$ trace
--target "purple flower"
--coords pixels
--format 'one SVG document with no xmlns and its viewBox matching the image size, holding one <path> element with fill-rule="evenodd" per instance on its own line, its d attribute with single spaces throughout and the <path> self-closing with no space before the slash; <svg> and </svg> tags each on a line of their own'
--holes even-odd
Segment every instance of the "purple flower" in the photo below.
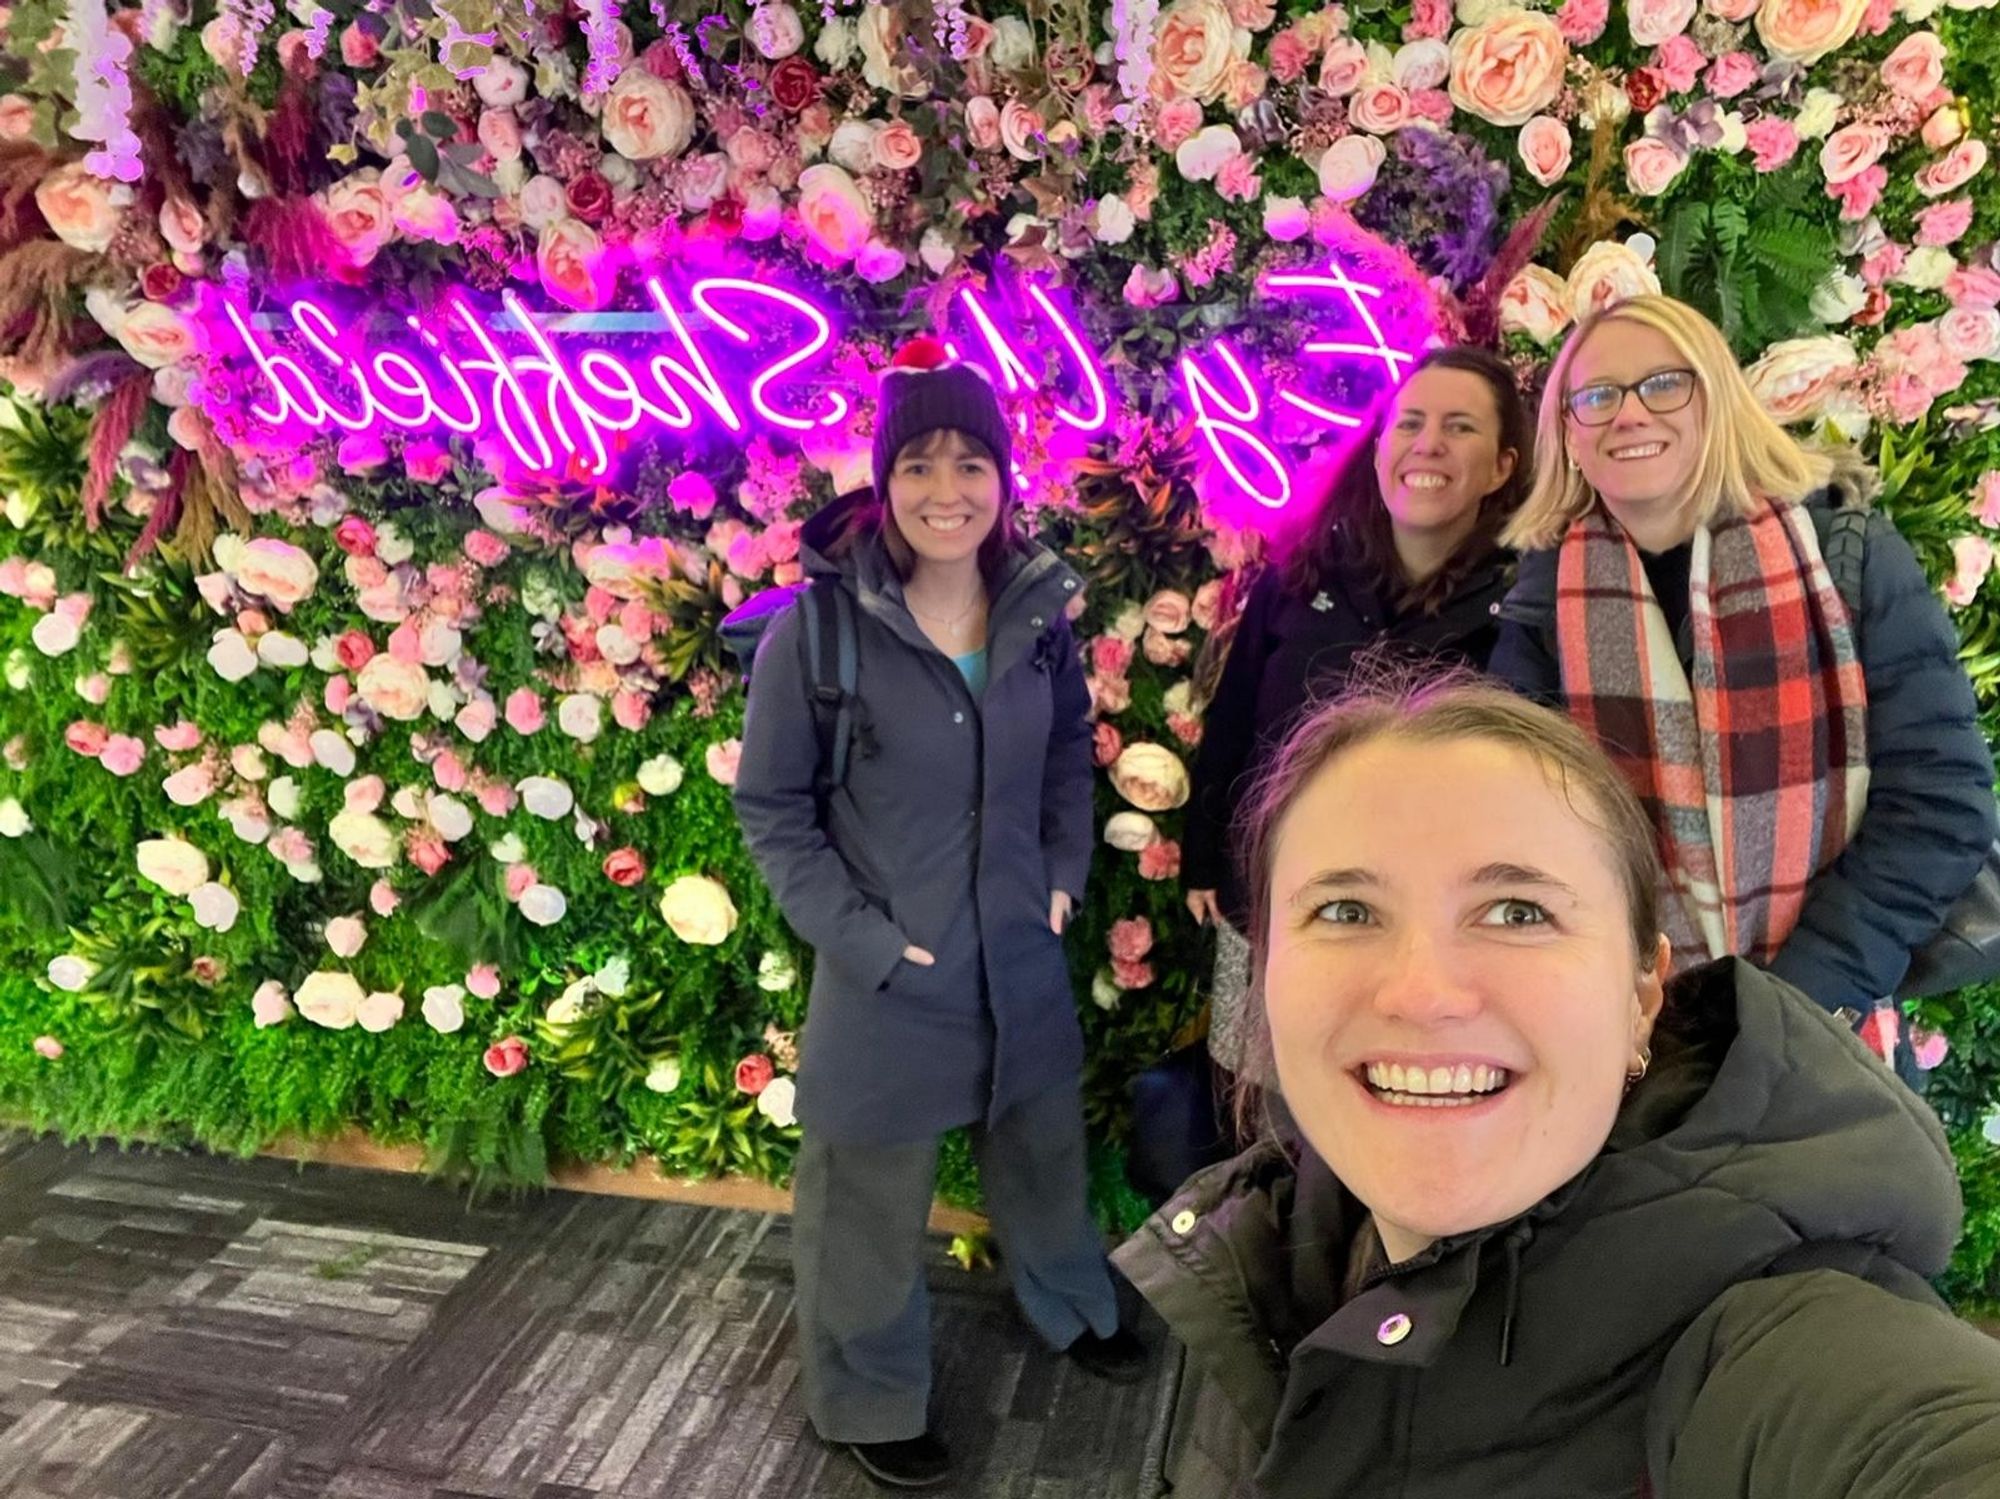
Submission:
<svg viewBox="0 0 2000 1499">
<path fill-rule="evenodd" d="M 1480 145 L 1469 137 L 1422 128 L 1399 131 L 1373 186 L 1354 210 L 1357 221 L 1392 243 L 1400 244 L 1427 273 L 1444 276 L 1460 291 L 1483 276 L 1497 251 L 1504 225 L 1503 209 L 1510 181 L 1507 164 L 1489 159 Z"/>
</svg>

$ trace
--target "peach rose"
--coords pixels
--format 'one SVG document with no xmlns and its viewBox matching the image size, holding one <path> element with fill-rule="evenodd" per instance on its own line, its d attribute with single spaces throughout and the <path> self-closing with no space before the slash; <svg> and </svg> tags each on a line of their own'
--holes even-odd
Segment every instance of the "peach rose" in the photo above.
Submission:
<svg viewBox="0 0 2000 1499">
<path fill-rule="evenodd" d="M 1921 134 L 1925 145 L 1935 151 L 1943 151 L 1958 141 L 1964 133 L 1964 123 L 1955 105 L 1947 104 L 1934 111 L 1924 123 Z"/>
<path fill-rule="evenodd" d="M 1560 92 L 1569 55 L 1566 43 L 1553 17 L 1509 7 L 1479 25 L 1462 30 L 1451 41 L 1450 95 L 1455 105 L 1492 124 L 1511 127 L 1521 125 L 1548 106 Z"/>
<path fill-rule="evenodd" d="M 1337 203 L 1358 197 L 1372 186 L 1387 153 L 1383 144 L 1378 138 L 1368 135 L 1349 135 L 1333 143 L 1322 156 L 1318 165 L 1318 175 L 1322 193 Z"/>
<path fill-rule="evenodd" d="M 1853 39 L 1868 9 L 1869 0 L 1765 0 L 1756 10 L 1755 29 L 1769 51 L 1774 57 L 1810 65 Z"/>
<path fill-rule="evenodd" d="M 1187 595 L 1177 590 L 1161 590 L 1150 597 L 1144 606 L 1143 615 L 1148 627 L 1168 636 L 1177 636 L 1184 632 L 1192 622 L 1192 607 Z"/>
<path fill-rule="evenodd" d="M 299 984 L 293 1000 L 298 1012 L 311 1022 L 329 1029 L 343 1030 L 353 1026 L 367 997 L 358 982 L 350 974 L 318 970 Z"/>
<path fill-rule="evenodd" d="M 1185 804 L 1189 794 L 1189 777 L 1184 764 L 1173 752 L 1158 744 L 1142 742 L 1126 746 L 1110 769 L 1110 778 L 1114 787 L 1125 800 L 1142 811 L 1156 813 L 1172 810 Z"/>
<path fill-rule="evenodd" d="M 1349 118 L 1359 129 L 1378 135 L 1391 134 L 1409 124 L 1412 117 L 1409 96 L 1402 87 L 1391 81 L 1366 82 L 1354 95 L 1349 105 Z"/>
<path fill-rule="evenodd" d="M 1852 343 L 1845 337 L 1830 335 L 1786 340 L 1771 345 L 1745 373 L 1750 388 L 1774 419 L 1787 424 L 1812 420 L 1821 414 L 1827 403 L 1859 369 L 1860 359 Z"/>
<path fill-rule="evenodd" d="M 976 150 L 995 150 L 1001 144 L 999 108 L 989 96 L 977 95 L 966 102 L 966 122 L 969 144 Z"/>
<path fill-rule="evenodd" d="M 539 232 L 536 257 L 541 284 L 550 295 L 572 307 L 591 309 L 601 306 L 608 296 L 610 279 L 602 239 L 594 229 L 577 219 L 565 217 L 552 222 Z"/>
<path fill-rule="evenodd" d="M 1517 274 L 1504 290 L 1499 303 L 1500 325 L 1503 331 L 1520 333 L 1545 346 L 1553 342 L 1572 321 L 1566 284 L 1560 276 L 1542 266 L 1530 265 Z"/>
<path fill-rule="evenodd" d="M 226 538 L 215 546 L 216 559 L 246 592 L 257 594 L 286 612 L 313 594 L 320 577 L 313 558 L 301 549 L 276 538 L 260 537 L 243 543 L 239 538 Z"/>
<path fill-rule="evenodd" d="M 871 143 L 871 151 L 875 165 L 885 170 L 898 171 L 911 170 L 921 161 L 923 150 L 922 143 L 911 126 L 905 120 L 892 120 L 875 133 Z"/>
<path fill-rule="evenodd" d="M 1819 163 L 1829 186 L 1838 185 L 1858 176 L 1879 161 L 1891 143 L 1888 131 L 1881 125 L 1856 122 L 1833 132 L 1822 145 L 1819 155 Z"/>
<path fill-rule="evenodd" d="M 2000 312 L 1990 308 L 1959 307 L 1947 312 L 1938 322 L 1939 341 L 1948 357 L 1961 363 L 1977 360 L 1990 360 L 2000 357 Z"/>
<path fill-rule="evenodd" d="M 161 234 L 170 248 L 181 255 L 195 255 L 202 249 L 206 239 L 206 224 L 198 210 L 186 198 L 171 194 L 162 202 L 158 217 Z"/>
<path fill-rule="evenodd" d="M 1660 293 L 1663 287 L 1650 263 L 1627 245 L 1616 241 L 1600 241 L 1590 247 L 1572 266 L 1566 285 L 1570 315 L 1578 319 L 1612 304 L 1634 296 Z"/>
<path fill-rule="evenodd" d="M 605 139 L 620 155 L 635 161 L 674 157 L 686 149 L 692 137 L 695 115 L 692 98 L 680 84 L 664 81 L 644 69 L 635 68 L 622 71 L 606 98 L 600 124 Z"/>
<path fill-rule="evenodd" d="M 32 134 L 34 122 L 32 103 L 20 94 L 8 93 L 0 96 L 0 141 L 19 142 L 28 140 Z"/>
<path fill-rule="evenodd" d="M 524 147 L 517 118 L 511 109 L 488 109 L 483 111 L 478 122 L 477 133 L 481 146 L 500 164 L 518 159 Z"/>
<path fill-rule="evenodd" d="M 1248 53 L 1249 32 L 1240 32 L 1223 0 L 1176 0 L 1161 13 L 1154 43 L 1154 83 L 1166 97 L 1186 96 L 1211 104 L 1222 96 L 1234 62 Z"/>
<path fill-rule="evenodd" d="M 1042 143 L 1046 128 L 1045 123 L 1038 112 L 1018 99 L 1011 99 L 1003 106 L 1000 116 L 1000 130 L 1001 142 L 1008 154 L 1021 161 L 1038 161 L 1043 154 Z"/>
<path fill-rule="evenodd" d="M 319 195 L 320 206 L 329 230 L 348 252 L 355 267 L 367 267 L 394 234 L 394 221 L 390 202 L 375 170 L 368 170 L 333 183 Z"/>
<path fill-rule="evenodd" d="M 1523 126 L 1517 141 L 1518 152 L 1530 176 L 1541 186 L 1551 186 L 1566 174 L 1572 161 L 1572 137 L 1568 127 L 1552 116 L 1538 114 Z"/>
<path fill-rule="evenodd" d="M 1361 86 L 1367 75 L 1369 60 L 1366 50 L 1353 38 L 1343 36 L 1329 45 L 1322 62 L 1319 84 L 1322 91 L 1334 97 L 1345 97 Z"/>
<path fill-rule="evenodd" d="M 94 254 L 106 250 L 117 232 L 124 205 L 131 200 L 130 188 L 114 187 L 89 173 L 80 161 L 59 168 L 43 177 L 35 189 L 35 201 L 49 227 L 65 244 Z"/>
<path fill-rule="evenodd" d="M 1918 171 L 1915 181 L 1919 191 L 1927 197 L 1940 197 L 1957 190 L 1983 169 L 1988 159 L 1988 148 L 1983 140 L 1969 138 L 1960 142 L 1944 157 Z"/>
<path fill-rule="evenodd" d="M 1622 156 L 1628 181 L 1634 193 L 1640 196 L 1656 196 L 1665 191 L 1688 165 L 1687 158 L 1670 144 L 1653 137 L 1644 137 L 1627 145 Z"/>
<path fill-rule="evenodd" d="M 356 689 L 363 703 L 386 718 L 407 722 L 419 718 L 429 705 L 430 682 L 422 667 L 385 653 L 374 657 L 356 676 Z"/>
<path fill-rule="evenodd" d="M 199 348 L 194 327 L 181 313 L 163 303 L 140 301 L 125 311 L 118 326 L 109 330 L 129 355 L 148 368 L 162 369 L 192 356 Z"/>
<path fill-rule="evenodd" d="M 857 184 L 841 167 L 822 162 L 808 168 L 800 174 L 798 215 L 808 234 L 821 249 L 839 259 L 850 259 L 867 243 L 874 227 L 872 209 Z"/>
<path fill-rule="evenodd" d="M 677 938 L 693 945 L 718 945 L 726 941 L 736 928 L 738 913 L 726 887 L 706 876 L 688 875 L 678 878 L 668 885 L 659 902 L 660 914 Z"/>
<path fill-rule="evenodd" d="M 1923 31 L 1911 34 L 1902 41 L 1881 64 L 1880 72 L 1884 81 L 1894 93 L 1920 105 L 1928 100 L 1943 86 L 1944 66 L 1944 47 L 1935 32 Z"/>
<path fill-rule="evenodd" d="M 1684 32 L 1693 19 L 1697 7 L 1696 0 L 1628 0 L 1627 13 L 1629 31 L 1634 44 L 1649 47 L 1661 45 Z"/>
</svg>

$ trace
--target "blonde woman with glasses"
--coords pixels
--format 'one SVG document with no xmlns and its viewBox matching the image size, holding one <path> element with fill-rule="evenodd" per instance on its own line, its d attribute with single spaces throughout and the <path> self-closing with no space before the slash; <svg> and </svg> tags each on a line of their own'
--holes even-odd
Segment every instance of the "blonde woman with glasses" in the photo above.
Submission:
<svg viewBox="0 0 2000 1499">
<path fill-rule="evenodd" d="M 1621 303 L 1582 322 L 1557 355 L 1540 407 L 1535 484 L 1505 539 L 1525 552 L 1490 672 L 1540 700 L 1562 706 L 1611 753 L 1654 821 L 1666 872 L 1663 918 L 1677 958 L 1690 963 L 1737 954 L 1768 968 L 1830 1010 L 1849 1011 L 1885 1055 L 1895 1042 L 1893 995 L 1911 959 L 1974 877 L 1994 834 L 1993 769 L 1952 627 L 1913 553 L 1886 516 L 1866 512 L 1857 470 L 1804 448 L 1759 406 L 1718 329 L 1697 311 L 1671 298 L 1650 295 Z"/>
</svg>

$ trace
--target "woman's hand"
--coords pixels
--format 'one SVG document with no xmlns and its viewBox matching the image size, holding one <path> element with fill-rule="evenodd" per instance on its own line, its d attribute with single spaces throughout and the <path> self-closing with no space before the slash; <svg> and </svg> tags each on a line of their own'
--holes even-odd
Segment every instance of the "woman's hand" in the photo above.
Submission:
<svg viewBox="0 0 2000 1499">
<path fill-rule="evenodd" d="M 1063 932 L 1072 913 L 1071 897 L 1065 892 L 1057 891 L 1050 895 L 1050 924 L 1052 932 L 1060 936 Z"/>
<path fill-rule="evenodd" d="M 904 960 L 918 966 L 934 966 L 936 960 L 932 953 L 914 944 L 910 944 L 905 948 L 902 956 Z"/>
<path fill-rule="evenodd" d="M 1186 896 L 1186 907 L 1197 922 L 1206 925 L 1217 925 L 1223 920 L 1216 889 L 1190 889 Z"/>
</svg>

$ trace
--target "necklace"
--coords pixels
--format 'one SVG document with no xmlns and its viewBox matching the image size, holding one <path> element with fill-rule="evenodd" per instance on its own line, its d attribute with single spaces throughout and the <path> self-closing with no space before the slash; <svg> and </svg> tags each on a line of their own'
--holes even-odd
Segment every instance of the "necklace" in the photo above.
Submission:
<svg viewBox="0 0 2000 1499">
<path fill-rule="evenodd" d="M 971 601 L 955 615 L 947 616 L 936 614 L 924 608 L 913 601 L 907 601 L 913 613 L 937 626 L 945 632 L 955 636 L 960 633 L 962 625 L 983 601 L 983 596 L 975 595 Z"/>
</svg>

